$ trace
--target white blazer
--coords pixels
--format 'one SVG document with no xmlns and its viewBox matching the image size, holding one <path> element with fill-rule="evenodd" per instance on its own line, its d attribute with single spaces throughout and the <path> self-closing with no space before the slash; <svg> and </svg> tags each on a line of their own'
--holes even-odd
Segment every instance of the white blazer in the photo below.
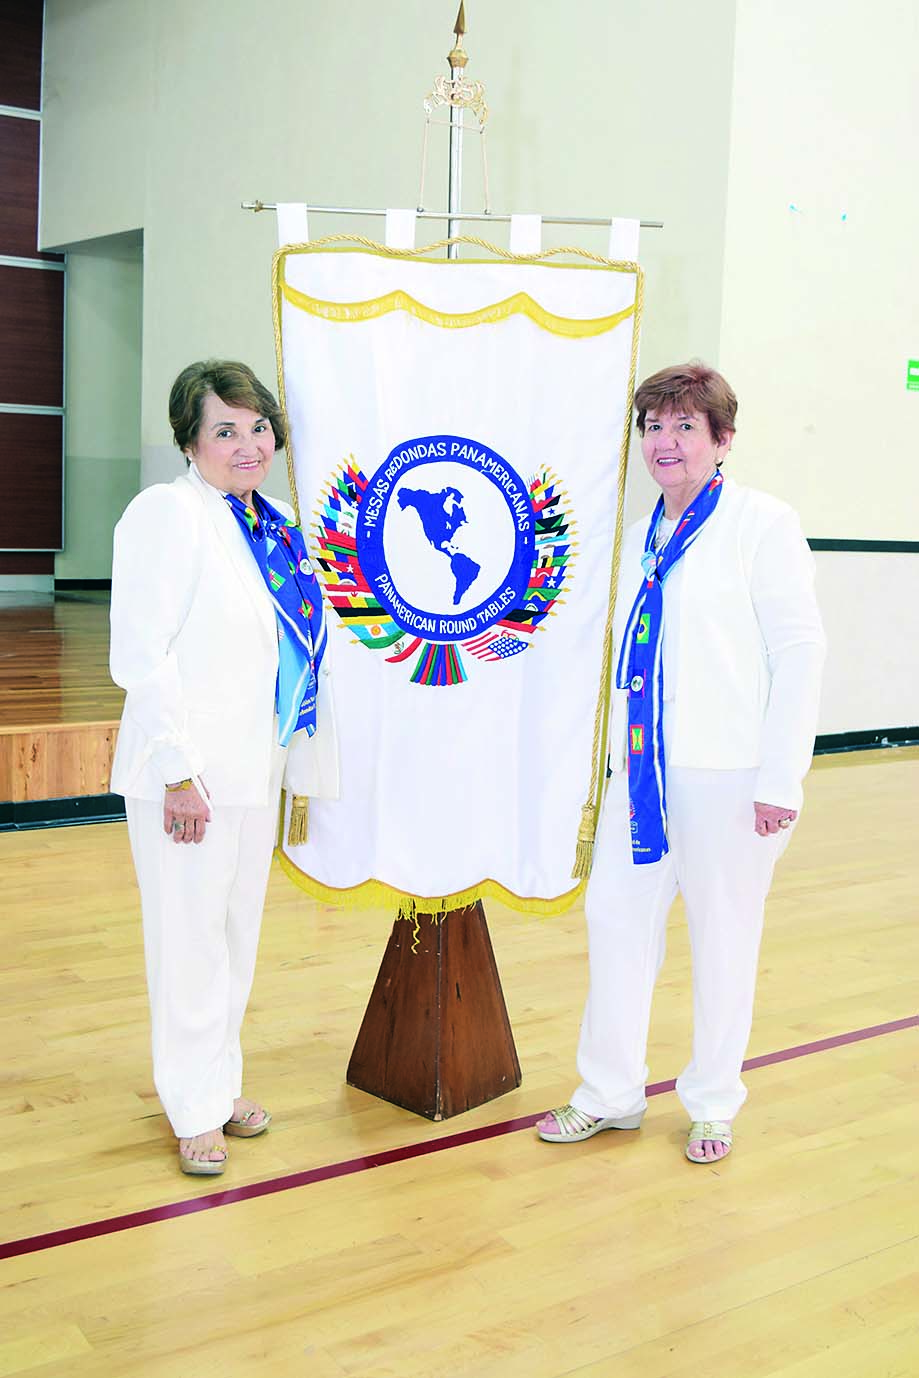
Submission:
<svg viewBox="0 0 919 1378">
<path fill-rule="evenodd" d="M 142 491 L 129 505 L 115 529 L 111 613 L 111 674 L 127 695 L 112 768 L 111 790 L 133 798 L 161 800 L 165 783 L 199 775 L 214 803 L 254 807 L 268 805 L 269 776 L 276 739 L 275 697 L 278 656 L 277 626 L 273 603 L 247 542 L 221 492 L 204 481 L 193 464 L 186 475 Z M 338 797 L 338 754 L 327 650 L 320 673 L 316 735 L 295 732 L 288 751 L 285 783 L 294 793 Z"/>
<path fill-rule="evenodd" d="M 664 711 L 669 740 L 668 762 L 673 766 L 709 769 L 758 769 L 755 798 L 764 803 L 800 809 L 803 794 L 801 785 L 812 757 L 826 640 L 814 591 L 815 564 L 794 510 L 779 499 L 725 479 L 720 501 L 702 532 L 664 581 L 663 653 Z M 631 607 L 643 580 L 641 560 L 650 517 L 632 525 L 624 535 L 613 632 L 613 676 Z M 614 678 L 610 739 L 610 764 L 615 771 L 624 770 L 627 732 L 627 691 L 616 691 Z"/>
</svg>

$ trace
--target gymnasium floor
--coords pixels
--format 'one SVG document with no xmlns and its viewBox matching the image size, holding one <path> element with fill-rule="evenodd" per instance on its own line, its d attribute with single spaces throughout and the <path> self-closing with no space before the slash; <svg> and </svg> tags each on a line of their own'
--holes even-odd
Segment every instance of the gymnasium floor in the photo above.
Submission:
<svg viewBox="0 0 919 1378">
<path fill-rule="evenodd" d="M 677 909 L 653 1017 L 650 1062 L 654 1090 L 643 1129 L 564 1148 L 539 1143 L 529 1125 L 542 1110 L 568 1098 L 586 971 L 581 914 L 540 921 L 486 906 L 524 1077 L 521 1089 L 452 1121 L 433 1124 L 344 1086 L 344 1071 L 393 916 L 326 909 L 307 900 L 274 868 L 247 1030 L 247 1091 L 268 1103 L 276 1119 L 265 1139 L 233 1142 L 227 1175 L 211 1182 L 180 1176 L 172 1139 L 151 1088 L 138 906 L 123 823 L 0 834 L 2 1124 L 0 1155 L 0 1375 L 136 1378 L 197 1374 L 380 1378 L 677 1378 L 914 1378 L 919 1372 L 919 1159 L 917 965 L 919 748 L 821 758 L 810 779 L 807 807 L 772 891 L 747 1081 L 750 1091 L 731 1158 L 707 1168 L 683 1160 L 684 1115 L 668 1085 L 688 1055 L 690 1007 L 686 930 Z"/>
</svg>

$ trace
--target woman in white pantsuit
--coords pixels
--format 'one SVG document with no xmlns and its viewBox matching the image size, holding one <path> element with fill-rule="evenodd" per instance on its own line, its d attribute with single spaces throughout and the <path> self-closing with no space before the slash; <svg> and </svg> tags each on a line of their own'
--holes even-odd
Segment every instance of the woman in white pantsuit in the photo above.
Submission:
<svg viewBox="0 0 919 1378">
<path fill-rule="evenodd" d="M 243 1096 L 240 1032 L 254 971 L 263 904 L 277 829 L 281 783 L 299 796 L 338 794 L 338 764 L 320 591 L 293 515 L 270 504 L 258 491 L 287 435 L 277 402 L 245 364 L 208 360 L 183 369 L 170 394 L 170 423 L 190 468 L 175 483 L 148 488 L 132 501 L 115 530 L 112 590 L 111 671 L 127 692 L 112 774 L 112 788 L 125 796 L 130 840 L 141 895 L 156 1088 L 179 1143 L 179 1165 L 185 1173 L 214 1175 L 225 1170 L 227 1134 L 250 1138 L 267 1130 L 272 1118 L 262 1106 Z"/>
<path fill-rule="evenodd" d="M 646 1050 L 653 987 L 664 956 L 667 913 L 678 891 L 684 898 L 693 959 L 694 1030 L 691 1060 L 677 1080 L 677 1092 L 691 1120 L 685 1153 L 692 1162 L 712 1162 L 731 1151 L 733 1120 L 747 1096 L 740 1074 L 751 1025 L 764 906 L 776 861 L 785 849 L 802 803 L 802 781 L 811 760 L 825 643 L 814 591 L 814 564 L 794 511 L 775 498 L 722 479 L 720 468 L 734 437 L 737 398 L 721 375 L 701 363 L 666 368 L 640 385 L 634 403 L 645 463 L 663 493 L 652 515 L 631 527 L 624 539 L 613 636 L 616 677 L 611 724 L 611 775 L 600 819 L 586 904 L 591 982 L 577 1051 L 581 1082 L 568 1105 L 549 1112 L 536 1126 L 543 1140 L 566 1143 L 581 1141 L 605 1129 L 637 1129 L 645 1112 Z"/>
</svg>

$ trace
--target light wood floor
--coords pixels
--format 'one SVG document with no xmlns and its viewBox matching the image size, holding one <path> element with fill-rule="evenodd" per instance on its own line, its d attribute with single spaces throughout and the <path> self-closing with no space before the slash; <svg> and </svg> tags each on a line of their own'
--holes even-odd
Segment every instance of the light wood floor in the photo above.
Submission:
<svg viewBox="0 0 919 1378">
<path fill-rule="evenodd" d="M 78 597 L 58 597 L 52 602 L 0 606 L 0 730 L 28 726 L 75 724 L 103 719 L 119 720 L 125 694 L 112 682 L 108 670 L 109 630 L 109 594 L 82 594 Z"/>
<path fill-rule="evenodd" d="M 717 1168 L 692 1167 L 680 1156 L 685 1119 L 673 1093 L 653 1097 L 643 1130 L 563 1149 L 539 1143 L 528 1130 L 189 1216 L 0 1262 L 0 1375 L 65 1378 L 168 1378 L 196 1373 L 381 1378 L 913 1378 L 919 1373 L 919 1116 L 915 1097 L 919 1034 L 915 1027 L 751 1071 L 734 1154 Z M 586 973 L 581 915 L 538 921 L 487 908 L 525 1079 L 518 1092 L 436 1126 L 343 1086 L 344 1069 L 390 924 L 388 914 L 338 912 L 306 901 L 278 872 L 272 876 L 260 962 L 247 1028 L 248 1091 L 270 1104 L 276 1120 L 265 1140 L 235 1141 L 227 1176 L 211 1184 L 182 1177 L 150 1083 L 138 908 L 123 824 L 0 835 L 0 1054 L 0 1241 L 54 1230 L 530 1114 L 568 1098 Z M 752 1056 L 916 1014 L 919 750 L 822 758 L 810 780 L 807 809 L 772 890 Z M 653 1081 L 676 1075 L 688 1053 L 690 1009 L 686 930 L 677 912 L 654 1012 L 650 1060 Z"/>
<path fill-rule="evenodd" d="M 109 594 L 83 594 L 42 603 L 0 604 L 0 802 L 94 795 L 107 792 L 112 758 L 124 696 L 108 673 L 109 627 Z"/>
</svg>

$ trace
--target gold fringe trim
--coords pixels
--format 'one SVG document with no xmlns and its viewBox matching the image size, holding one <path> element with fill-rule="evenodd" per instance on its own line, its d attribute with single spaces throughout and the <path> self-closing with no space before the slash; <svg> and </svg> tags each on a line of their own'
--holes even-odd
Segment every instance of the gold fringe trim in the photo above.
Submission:
<svg viewBox="0 0 919 1378">
<path fill-rule="evenodd" d="M 581 319 L 563 317 L 547 311 L 525 292 L 518 292 L 509 297 L 471 311 L 448 313 L 429 306 L 399 288 L 380 297 L 360 301 L 339 303 L 312 297 L 294 288 L 284 280 L 280 284 L 283 295 L 292 305 L 311 315 L 340 323 L 377 319 L 393 312 L 402 311 L 430 324 L 449 329 L 462 329 L 505 320 L 515 315 L 522 315 L 547 332 L 566 338 L 578 339 L 591 338 L 611 331 L 634 314 L 634 305 L 607 316 Z"/>
<path fill-rule="evenodd" d="M 292 795 L 292 801 L 287 840 L 288 846 L 302 845 L 307 842 L 308 832 L 308 815 L 309 797 L 296 795 Z"/>
<path fill-rule="evenodd" d="M 279 846 L 276 850 L 277 859 L 283 871 L 296 886 L 312 897 L 325 903 L 346 908 L 385 908 L 397 910 L 398 917 L 412 919 L 418 915 L 433 915 L 437 920 L 451 910 L 465 908 L 480 899 L 495 899 L 514 911 L 548 917 L 562 914 L 582 897 L 585 886 L 583 881 L 560 896 L 552 898 L 518 896 L 495 880 L 485 879 L 472 888 L 445 896 L 431 897 L 414 896 L 378 880 L 371 879 L 353 887 L 337 888 L 326 885 L 301 870 Z"/>
<path fill-rule="evenodd" d="M 397 915 L 397 920 L 406 920 L 414 922 L 422 915 L 431 919 L 432 923 L 437 924 L 442 920 L 451 909 L 457 909 L 467 907 L 463 904 L 455 904 L 444 898 L 427 901 L 423 901 L 415 897 L 406 896 L 400 904 Z M 481 896 L 468 900 L 468 905 L 474 905 Z M 422 908 L 423 904 L 431 906 L 428 908 Z"/>
</svg>

